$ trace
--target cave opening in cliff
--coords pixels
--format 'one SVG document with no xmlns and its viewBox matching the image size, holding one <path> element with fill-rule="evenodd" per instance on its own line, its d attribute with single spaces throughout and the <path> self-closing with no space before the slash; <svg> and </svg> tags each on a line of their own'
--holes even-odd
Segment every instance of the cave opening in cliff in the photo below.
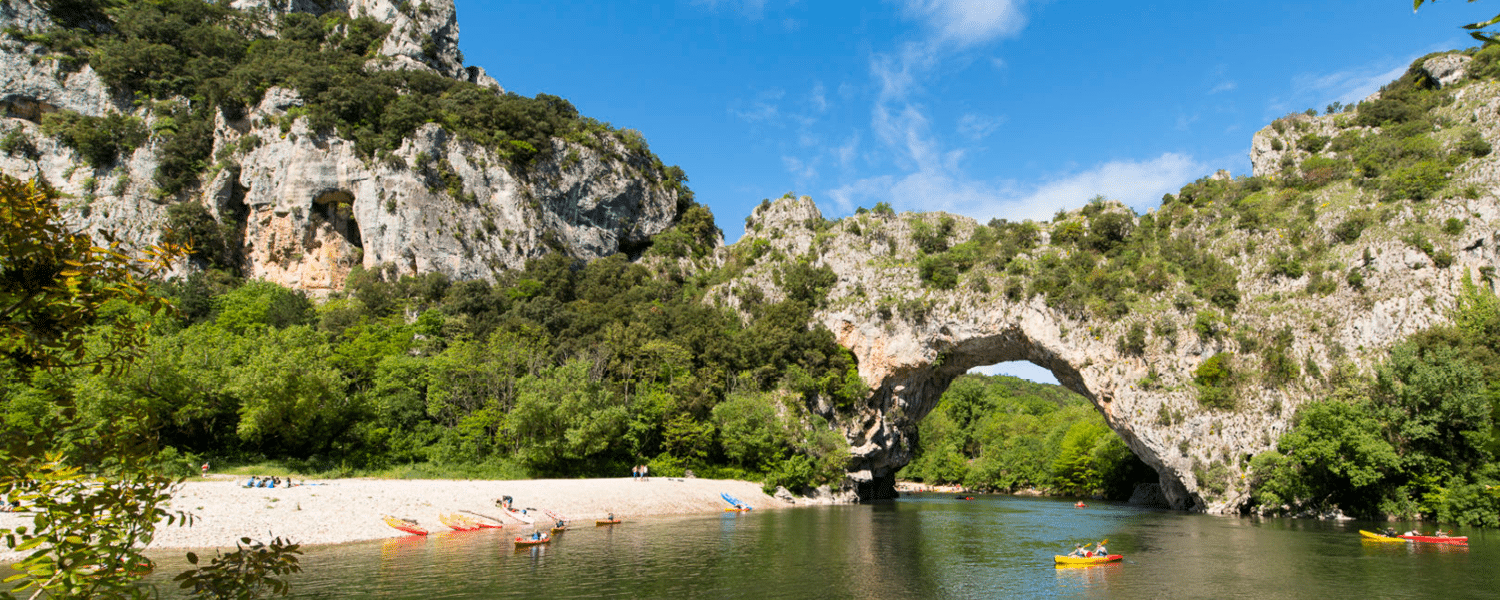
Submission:
<svg viewBox="0 0 1500 600">
<path fill-rule="evenodd" d="M 351 247 L 362 249 L 362 240 L 358 223 L 353 215 L 354 197 L 349 191 L 338 189 L 322 191 L 314 197 L 314 214 L 330 227 L 332 231 L 347 242 Z"/>
</svg>

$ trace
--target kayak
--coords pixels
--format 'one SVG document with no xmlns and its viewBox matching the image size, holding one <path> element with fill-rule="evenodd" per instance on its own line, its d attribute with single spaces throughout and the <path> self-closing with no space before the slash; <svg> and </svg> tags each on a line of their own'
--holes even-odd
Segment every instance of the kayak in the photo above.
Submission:
<svg viewBox="0 0 1500 600">
<path fill-rule="evenodd" d="M 1467 545 L 1468 536 L 1456 537 L 1424 536 L 1418 535 L 1412 536 L 1402 535 L 1398 538 L 1418 542 L 1442 544 L 1448 544 Z"/>
<path fill-rule="evenodd" d="M 504 524 L 498 518 L 491 516 L 464 510 L 464 512 L 480 517 L 485 520 L 476 519 L 472 517 L 467 516 L 463 517 L 467 519 L 479 528 L 490 529 L 500 529 L 504 528 Z"/>
<path fill-rule="evenodd" d="M 726 511 L 735 510 L 747 511 L 753 508 L 748 505 L 737 498 L 726 493 L 721 493 L 721 497 L 727 502 L 732 505 L 735 509 L 726 509 Z"/>
<path fill-rule="evenodd" d="M 456 531 L 473 531 L 481 528 L 477 522 L 467 517 L 461 515 L 449 513 L 439 514 L 439 521 L 448 527 Z"/>
<path fill-rule="evenodd" d="M 732 508 L 724 508 L 723 511 L 726 512 L 747 512 L 753 509 L 749 507 L 734 507 Z"/>
<path fill-rule="evenodd" d="M 604 519 L 600 519 L 596 520 L 596 526 L 610 525 L 622 523 L 622 520 L 617 518 L 612 520 Z"/>
<path fill-rule="evenodd" d="M 551 537 L 550 535 L 535 539 L 517 537 L 515 541 L 516 546 L 520 547 L 529 546 L 533 546 L 546 543 L 550 541 Z"/>
<path fill-rule="evenodd" d="M 386 524 L 401 531 L 417 535 L 427 535 L 428 531 L 424 528 L 420 527 L 415 521 L 411 521 L 390 516 L 384 516 L 383 519 Z"/>
<path fill-rule="evenodd" d="M 1077 508 L 1085 508 L 1086 504 L 1082 502 L 1078 502 L 1073 505 Z"/>
<path fill-rule="evenodd" d="M 1398 537 L 1388 536 L 1382 534 L 1361 530 L 1360 529 L 1361 540 L 1364 541 L 1385 542 L 1400 543 L 1405 543 L 1408 541 Z"/>
<path fill-rule="evenodd" d="M 552 527 L 550 531 L 554 533 L 559 533 L 563 532 L 567 530 L 567 529 L 566 525 L 562 527 Z"/>
<path fill-rule="evenodd" d="M 1056 565 L 1082 565 L 1101 564 L 1123 560 L 1123 555 L 1112 554 L 1106 556 L 1084 557 L 1075 557 L 1055 555 L 1054 559 Z"/>
</svg>

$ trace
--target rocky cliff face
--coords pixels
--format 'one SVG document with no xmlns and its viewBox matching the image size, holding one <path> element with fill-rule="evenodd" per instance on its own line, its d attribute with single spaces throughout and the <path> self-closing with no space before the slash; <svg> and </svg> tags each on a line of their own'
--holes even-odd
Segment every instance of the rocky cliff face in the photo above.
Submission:
<svg viewBox="0 0 1500 600">
<path fill-rule="evenodd" d="M 1174 236 L 1224 260 L 1236 277 L 1237 306 L 1223 314 L 1195 299 L 1187 283 L 1170 282 L 1135 299 L 1130 312 L 1114 317 L 1063 309 L 1030 286 L 1052 260 L 1066 261 L 1077 247 L 1061 242 L 1069 223 L 1090 221 L 1124 207 L 1103 207 L 1090 218 L 1078 212 L 1040 228 L 1043 243 L 1002 265 L 981 258 L 947 290 L 924 282 L 918 238 L 947 227 L 955 245 L 985 226 L 963 217 L 938 214 L 862 214 L 834 222 L 824 221 L 811 199 L 783 199 L 755 211 L 743 239 L 720 255 L 728 264 L 766 255 L 710 294 L 715 301 L 735 307 L 740 287 L 762 287 L 771 301 L 786 297 L 779 287 L 778 265 L 801 258 L 838 276 L 817 318 L 858 358 L 860 373 L 872 391 L 869 401 L 850 413 L 819 407 L 842 427 L 854 450 L 851 476 L 866 499 L 892 493 L 893 473 L 912 459 L 917 421 L 929 412 L 954 378 L 974 367 L 1022 359 L 1050 369 L 1061 384 L 1090 399 L 1136 454 L 1157 470 L 1167 500 L 1176 508 L 1223 512 L 1239 510 L 1248 499 L 1245 481 L 1250 456 L 1273 447 L 1301 403 L 1317 397 L 1336 368 L 1368 369 L 1391 345 L 1416 332 L 1447 321 L 1465 276 L 1484 285 L 1500 264 L 1500 162 L 1492 155 L 1470 160 L 1452 172 L 1448 192 L 1421 203 L 1381 203 L 1376 192 L 1340 182 L 1307 194 L 1283 194 L 1311 219 L 1295 244 L 1290 230 L 1228 223 L 1218 208 L 1203 206 L 1131 218 L 1132 228 L 1175 217 Z M 1333 130 L 1341 115 L 1296 118 L 1283 132 L 1270 126 L 1254 138 L 1257 175 L 1291 177 L 1310 153 L 1295 149 L 1300 136 Z M 1450 122 L 1473 123 L 1486 141 L 1500 142 L 1500 84 L 1474 81 L 1455 92 L 1455 101 L 1439 111 Z M 1194 371 L 1220 353 L 1232 356 L 1250 380 L 1237 385 L 1234 408 L 1207 408 Z M 1298 376 L 1280 385 L 1259 378 L 1274 367 L 1251 346 L 1267 344 L 1271 332 L 1281 332 Z M 1274 266 L 1278 254 L 1292 255 L 1298 248 L 1317 248 L 1336 280 Z M 1339 225 L 1373 206 L 1386 207 L 1353 243 L 1336 242 Z M 1458 233 L 1431 234 L 1449 219 L 1464 224 Z M 1132 327 L 1143 333 L 1136 349 L 1123 342 Z M 1424 249 L 1413 243 L 1415 233 L 1426 232 L 1432 246 Z M 1341 281 L 1351 267 L 1363 278 L 1358 284 Z M 1283 139 L 1274 151 L 1270 139 Z"/>
<path fill-rule="evenodd" d="M 213 134 L 214 166 L 201 175 L 199 185 L 169 198 L 155 191 L 152 177 L 165 156 L 162 138 L 155 135 L 115 164 L 94 170 L 72 149 L 41 131 L 41 116 L 59 110 L 94 116 L 129 113 L 155 129 L 165 116 L 132 103 L 107 87 L 90 66 L 68 71 L 42 45 L 6 35 L 0 43 L 0 100 L 5 111 L 0 133 L 17 143 L 0 156 L 0 170 L 20 178 L 42 177 L 71 198 L 69 215 L 80 226 L 108 230 L 138 246 L 156 242 L 166 224 L 169 205 L 196 201 L 238 232 L 243 274 L 318 293 L 340 289 L 352 266 L 385 267 L 400 273 L 441 272 L 460 279 L 487 278 L 557 247 L 582 259 L 605 256 L 639 245 L 672 225 L 678 216 L 679 191 L 643 174 L 652 168 L 653 156 L 624 146 L 616 136 L 600 135 L 589 146 L 553 138 L 551 151 L 522 172 L 497 151 L 430 124 L 419 128 L 387 156 L 360 156 L 353 142 L 328 132 L 316 132 L 295 112 L 304 102 L 294 90 L 273 87 L 243 115 L 217 114 Z M 392 27 L 367 69 L 423 70 L 504 92 L 480 67 L 463 67 L 452 0 L 415 3 L 386 1 L 235 0 L 234 8 L 266 15 L 297 11 L 319 14 L 335 11 L 374 18 Z M 36 32 L 52 26 L 38 1 L 5 2 L 0 12 L 0 28 Z"/>
</svg>

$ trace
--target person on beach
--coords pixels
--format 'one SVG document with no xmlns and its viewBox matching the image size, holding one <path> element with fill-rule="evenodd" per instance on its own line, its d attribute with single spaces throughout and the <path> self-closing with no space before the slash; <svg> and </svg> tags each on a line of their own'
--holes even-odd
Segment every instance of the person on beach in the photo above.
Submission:
<svg viewBox="0 0 1500 600">
<path fill-rule="evenodd" d="M 251 488 L 257 487 L 258 482 L 257 477 L 252 475 L 242 487 Z"/>
<path fill-rule="evenodd" d="M 204 462 L 201 467 L 201 476 L 206 477 L 208 473 L 210 467 L 209 462 Z"/>
<path fill-rule="evenodd" d="M 640 476 L 640 468 L 638 465 L 632 467 L 631 473 L 633 481 L 638 481 Z"/>
<path fill-rule="evenodd" d="M 649 465 L 641 465 L 641 477 L 642 481 L 649 481 Z"/>
</svg>

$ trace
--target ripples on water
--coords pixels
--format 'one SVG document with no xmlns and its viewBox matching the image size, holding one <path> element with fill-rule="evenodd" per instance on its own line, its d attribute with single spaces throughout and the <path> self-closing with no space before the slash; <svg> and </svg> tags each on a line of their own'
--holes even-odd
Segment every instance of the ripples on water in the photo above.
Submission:
<svg viewBox="0 0 1500 600">
<path fill-rule="evenodd" d="M 981 495 L 971 502 L 938 495 L 913 495 L 891 503 L 637 520 L 610 527 L 580 526 L 561 534 L 549 545 L 515 550 L 512 531 L 458 532 L 307 549 L 303 573 L 292 580 L 296 598 L 544 598 L 705 598 L 730 599 L 821 598 L 864 600 L 911 598 L 1355 598 L 1500 598 L 1500 536 L 1470 530 L 1471 547 L 1360 543 L 1356 530 L 1375 525 L 1251 519 L 1184 514 L 1100 503 L 1078 510 L 1068 501 Z M 1078 543 L 1108 538 L 1111 552 L 1127 555 L 1123 563 L 1081 568 L 1054 568 L 1051 558 Z M 156 583 L 172 598 L 170 576 L 186 567 L 179 558 L 164 556 Z"/>
</svg>

